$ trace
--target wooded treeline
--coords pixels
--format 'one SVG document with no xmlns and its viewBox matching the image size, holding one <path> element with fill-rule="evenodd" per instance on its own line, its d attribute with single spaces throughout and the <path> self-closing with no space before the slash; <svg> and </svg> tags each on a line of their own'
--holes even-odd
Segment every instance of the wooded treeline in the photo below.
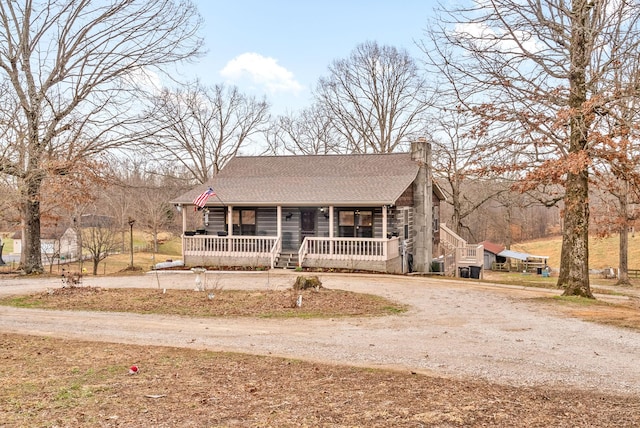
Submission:
<svg viewBox="0 0 640 428">
<path fill-rule="evenodd" d="M 24 237 L 23 267 L 27 273 L 43 271 L 39 247 L 42 226 L 77 219 L 83 213 L 109 214 L 124 232 L 132 221 L 152 235 L 163 229 L 176 227 L 176 213 L 169 200 L 195 184 L 206 182 L 237 154 L 278 155 L 397 152 L 406 150 L 410 141 L 425 136 L 432 144 L 435 176 L 447 197 L 441 220 L 472 243 L 486 239 L 505 244 L 562 233 L 563 249 L 558 285 L 568 293 L 591 297 L 588 275 L 588 240 L 589 232 L 625 234 L 635 219 L 638 199 L 638 128 L 640 4 L 621 0 L 524 0 L 492 0 L 439 8 L 425 25 L 424 38 L 418 42 L 423 55 L 415 59 L 404 49 L 368 41 L 356 46 L 348 57 L 334 60 L 316 84 L 310 107 L 278 117 L 270 112 L 269 99 L 257 99 L 221 82 L 176 82 L 169 70 L 202 55 L 201 18 L 191 2 L 173 0 L 92 2 L 76 0 L 0 2 L 0 94 L 4 102 L 0 110 L 0 210 L 5 229 L 23 228 Z M 621 269 L 625 271 L 624 243 L 621 238 Z"/>
</svg>

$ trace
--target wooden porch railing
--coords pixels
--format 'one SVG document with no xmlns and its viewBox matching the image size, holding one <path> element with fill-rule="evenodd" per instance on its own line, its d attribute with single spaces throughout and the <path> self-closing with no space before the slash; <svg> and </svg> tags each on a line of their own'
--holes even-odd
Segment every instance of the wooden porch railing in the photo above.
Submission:
<svg viewBox="0 0 640 428">
<path fill-rule="evenodd" d="M 226 236 L 196 235 L 194 236 L 183 236 L 183 243 L 184 254 L 192 256 L 231 256 L 246 257 L 267 256 L 271 258 L 272 265 L 280 251 L 281 239 L 274 236 Z"/>
<path fill-rule="evenodd" d="M 306 237 L 300 247 L 298 262 L 300 266 L 305 258 L 364 261 L 386 261 L 399 256 L 399 238 L 395 237 L 390 239 L 376 238 L 330 238 Z M 274 236 L 228 236 L 196 235 L 183 237 L 183 244 L 184 254 L 188 256 L 206 256 L 269 257 L 272 268 L 282 249 L 282 243 L 281 238 Z"/>
<path fill-rule="evenodd" d="M 364 261 L 384 261 L 399 257 L 399 238 L 395 237 L 390 239 L 378 238 L 348 238 L 336 237 L 332 238 L 324 237 L 306 237 L 303 241 L 298 254 L 298 262 L 301 266 L 305 258 Z"/>
<path fill-rule="evenodd" d="M 458 265 L 472 266 L 470 265 L 482 266 L 484 262 L 484 257 L 483 255 L 484 249 L 483 245 L 471 245 L 467 244 L 467 245 L 463 247 L 457 248 L 457 261 Z"/>
</svg>

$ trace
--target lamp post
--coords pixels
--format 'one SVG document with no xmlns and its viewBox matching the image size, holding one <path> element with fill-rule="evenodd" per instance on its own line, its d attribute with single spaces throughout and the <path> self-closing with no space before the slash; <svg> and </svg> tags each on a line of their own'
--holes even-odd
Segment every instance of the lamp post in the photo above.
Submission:
<svg viewBox="0 0 640 428">
<path fill-rule="evenodd" d="M 133 262 L 133 226 L 135 222 L 135 220 L 131 218 L 129 218 L 128 223 L 130 227 L 130 267 L 132 270 L 134 265 Z"/>
</svg>

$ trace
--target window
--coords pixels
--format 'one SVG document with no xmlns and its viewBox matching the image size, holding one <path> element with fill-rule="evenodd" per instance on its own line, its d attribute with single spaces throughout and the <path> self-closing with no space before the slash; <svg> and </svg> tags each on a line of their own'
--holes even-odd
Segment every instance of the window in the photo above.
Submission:
<svg viewBox="0 0 640 428">
<path fill-rule="evenodd" d="M 233 235 L 256 235 L 256 211 L 253 209 L 237 209 L 232 212 L 233 220 Z M 225 223 L 227 222 L 228 216 L 225 216 Z"/>
<path fill-rule="evenodd" d="M 402 228 L 402 239 L 405 240 L 409 239 L 409 211 L 408 209 L 404 209 L 402 211 L 401 209 L 400 222 L 399 226 Z"/>
<path fill-rule="evenodd" d="M 433 231 L 434 233 L 439 231 L 439 207 L 438 205 L 434 205 L 433 208 Z"/>
<path fill-rule="evenodd" d="M 339 237 L 366 237 L 370 238 L 373 237 L 373 211 L 347 210 L 340 210 L 338 219 L 339 233 Z"/>
</svg>

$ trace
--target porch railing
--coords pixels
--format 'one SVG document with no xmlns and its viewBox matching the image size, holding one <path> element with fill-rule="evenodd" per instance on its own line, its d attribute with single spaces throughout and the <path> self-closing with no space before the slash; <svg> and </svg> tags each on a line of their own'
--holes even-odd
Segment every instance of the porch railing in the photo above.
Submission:
<svg viewBox="0 0 640 428">
<path fill-rule="evenodd" d="M 273 263 L 279 252 L 280 238 L 273 236 L 226 236 L 196 235 L 183 237 L 183 247 L 185 255 L 196 256 L 227 256 L 231 255 L 241 257 L 270 256 Z"/>
<path fill-rule="evenodd" d="M 466 246 L 457 248 L 457 261 L 459 265 L 477 265 L 482 266 L 484 262 L 484 249 L 483 245 L 475 245 L 467 244 Z"/>
<path fill-rule="evenodd" d="M 395 237 L 390 239 L 378 238 L 350 238 L 306 237 L 303 242 L 299 250 L 298 259 L 299 266 L 302 264 L 305 258 L 341 260 L 366 261 L 384 261 L 392 259 L 399 256 L 399 238 Z"/>
<path fill-rule="evenodd" d="M 306 237 L 299 250 L 299 264 L 301 265 L 305 258 L 363 261 L 386 261 L 399 256 L 399 238 L 395 237 L 390 239 L 376 238 L 330 238 Z M 272 268 L 282 249 L 282 243 L 281 238 L 274 236 L 226 236 L 197 235 L 183 237 L 183 247 L 185 256 L 201 256 L 214 257 L 218 256 L 251 257 L 268 257 Z"/>
<path fill-rule="evenodd" d="M 440 224 L 440 240 L 444 250 L 445 273 L 449 275 L 458 275 L 458 267 L 463 266 L 483 266 L 484 262 L 484 249 L 483 245 L 473 244 L 469 244 L 462 238 L 450 229 L 444 224 Z"/>
</svg>

